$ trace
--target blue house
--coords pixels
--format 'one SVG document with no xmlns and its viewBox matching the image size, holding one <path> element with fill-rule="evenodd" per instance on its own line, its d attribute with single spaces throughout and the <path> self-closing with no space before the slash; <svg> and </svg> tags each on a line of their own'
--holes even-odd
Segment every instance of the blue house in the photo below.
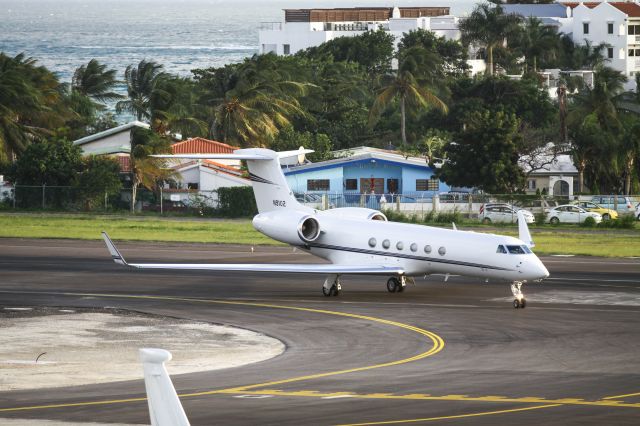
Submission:
<svg viewBox="0 0 640 426">
<path fill-rule="evenodd" d="M 390 151 L 367 147 L 335 152 L 341 158 L 315 163 L 310 163 L 282 169 L 293 192 L 297 194 L 328 194 L 331 203 L 337 206 L 366 204 L 371 207 L 376 207 L 383 193 L 387 202 L 394 202 L 398 195 L 402 194 L 402 202 L 410 202 L 420 199 L 428 199 L 441 192 L 448 192 L 451 188 L 436 178 L 433 170 L 427 163 L 425 158 L 409 157 Z"/>
</svg>

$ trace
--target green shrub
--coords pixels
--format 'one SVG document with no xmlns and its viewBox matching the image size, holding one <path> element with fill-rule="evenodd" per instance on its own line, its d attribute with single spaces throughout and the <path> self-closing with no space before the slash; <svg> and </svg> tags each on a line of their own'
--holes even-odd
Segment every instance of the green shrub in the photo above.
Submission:
<svg viewBox="0 0 640 426">
<path fill-rule="evenodd" d="M 217 189 L 219 206 L 217 210 L 218 214 L 225 217 L 252 217 L 258 213 L 252 186 L 245 187 L 226 187 Z"/>
<path fill-rule="evenodd" d="M 629 215 L 630 214 L 619 215 L 619 217 L 617 220 L 613 220 L 603 221 L 598 226 L 602 228 L 625 229 L 631 229 L 635 228 L 636 219 L 633 214 Z"/>
</svg>

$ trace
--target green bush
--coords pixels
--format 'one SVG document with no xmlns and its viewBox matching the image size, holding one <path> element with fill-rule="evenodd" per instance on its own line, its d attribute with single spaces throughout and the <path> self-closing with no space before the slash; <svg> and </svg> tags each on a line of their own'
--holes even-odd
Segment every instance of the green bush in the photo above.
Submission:
<svg viewBox="0 0 640 426">
<path fill-rule="evenodd" d="M 252 186 L 248 186 L 246 187 L 227 187 L 218 189 L 218 198 L 219 206 L 217 212 L 220 215 L 226 217 L 252 217 L 258 213 Z"/>
<path fill-rule="evenodd" d="M 594 218 L 590 216 L 589 216 L 579 225 L 583 227 L 587 227 L 591 228 L 596 226 L 596 222 Z"/>
<path fill-rule="evenodd" d="M 620 215 L 618 219 L 614 220 L 602 221 L 599 225 L 600 228 L 627 229 L 631 229 L 635 228 L 636 219 L 633 214 L 629 215 L 630 214 L 623 214 L 625 215 Z"/>
</svg>

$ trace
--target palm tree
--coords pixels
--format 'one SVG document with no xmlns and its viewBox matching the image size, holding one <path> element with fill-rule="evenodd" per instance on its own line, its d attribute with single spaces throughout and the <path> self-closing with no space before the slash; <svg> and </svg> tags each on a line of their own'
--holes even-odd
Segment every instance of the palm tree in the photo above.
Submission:
<svg viewBox="0 0 640 426">
<path fill-rule="evenodd" d="M 225 81 L 221 96 L 206 101 L 212 108 L 212 117 L 211 134 L 216 139 L 241 146 L 264 145 L 276 136 L 280 128 L 291 125 L 291 120 L 297 116 L 304 117 L 308 115 L 298 101 L 315 85 L 292 80 L 286 68 L 280 69 L 275 55 L 262 55 L 247 60 L 233 71 Z"/>
<path fill-rule="evenodd" d="M 487 51 L 488 60 L 487 73 L 492 76 L 494 72 L 494 62 L 493 53 L 495 48 L 503 46 L 508 38 L 516 34 L 519 28 L 522 18 L 517 15 L 504 14 L 501 5 L 491 5 L 487 3 L 483 3 L 476 6 L 470 16 L 465 19 L 460 23 L 459 28 L 462 34 L 461 41 L 466 45 L 476 43 L 484 46 Z"/>
<path fill-rule="evenodd" d="M 407 104 L 414 107 L 423 108 L 434 107 L 445 113 L 449 112 L 448 107 L 435 93 L 434 87 L 441 73 L 442 64 L 441 59 L 436 53 L 430 52 L 419 46 L 415 46 L 400 52 L 397 72 L 387 75 L 386 80 L 374 101 L 369 114 L 369 125 L 373 126 L 378 121 L 380 116 L 392 101 L 398 99 L 400 104 L 401 126 L 401 136 L 403 145 L 407 144 L 406 131 L 406 110 Z"/>
<path fill-rule="evenodd" d="M 131 213 L 135 213 L 135 206 L 137 198 L 137 192 L 140 184 L 148 189 L 153 190 L 161 183 L 173 177 L 176 173 L 174 170 L 167 168 L 164 160 L 152 157 L 151 154 L 161 154 L 170 152 L 170 142 L 166 139 L 159 136 L 148 130 L 140 128 L 134 128 L 131 133 L 131 147 L 130 160 L 132 192 L 131 201 Z"/>
<path fill-rule="evenodd" d="M 61 126 L 70 113 L 60 101 L 61 97 L 60 85 L 56 76 L 45 68 L 36 64 L 36 60 L 27 57 L 23 54 L 19 54 L 12 58 L 0 52 L 0 149 L 3 149 L 8 159 L 23 152 L 27 145 L 32 141 L 40 138 L 49 133 L 49 129 Z"/>
<path fill-rule="evenodd" d="M 119 83 L 116 79 L 116 70 L 107 70 L 107 66 L 98 62 L 97 60 L 91 59 L 87 65 L 83 65 L 76 69 L 72 78 L 71 88 L 80 94 L 88 97 L 102 104 L 123 98 L 123 96 L 113 91 L 114 86 Z"/>
<path fill-rule="evenodd" d="M 621 155 L 621 160 L 624 166 L 624 171 L 625 179 L 624 186 L 626 195 L 631 195 L 631 179 L 634 172 L 634 165 L 636 160 L 640 155 L 640 122 L 636 121 L 636 123 L 632 126 L 622 135 L 619 151 Z"/>
<path fill-rule="evenodd" d="M 526 20 L 517 40 L 517 46 L 524 54 L 526 63 L 531 66 L 533 72 L 537 72 L 538 66 L 538 60 L 549 59 L 553 59 L 557 51 L 559 43 L 558 31 L 555 27 L 544 25 L 540 19 L 533 17 L 526 18 Z"/>
<path fill-rule="evenodd" d="M 141 60 L 137 66 L 133 65 L 127 66 L 125 73 L 125 79 L 127 87 L 128 100 L 119 101 L 116 105 L 116 111 L 119 113 L 126 112 L 132 114 L 140 121 L 145 119 L 149 120 L 151 117 L 151 111 L 150 109 L 152 96 L 161 96 L 156 87 L 158 81 L 167 75 L 162 71 L 163 66 L 152 61 Z"/>
<path fill-rule="evenodd" d="M 619 103 L 624 89 L 624 84 L 628 79 L 620 72 L 611 68 L 603 66 L 598 66 L 594 73 L 594 77 L 593 88 L 586 85 L 572 98 L 572 109 L 568 115 L 568 121 L 570 125 L 580 122 L 590 115 L 595 114 L 600 125 L 603 129 L 612 130 L 619 129 L 620 123 L 618 116 Z"/>
</svg>

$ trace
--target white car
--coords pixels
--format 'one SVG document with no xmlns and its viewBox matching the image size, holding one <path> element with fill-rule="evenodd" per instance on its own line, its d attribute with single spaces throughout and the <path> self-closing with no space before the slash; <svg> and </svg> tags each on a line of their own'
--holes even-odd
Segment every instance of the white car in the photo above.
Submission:
<svg viewBox="0 0 640 426">
<path fill-rule="evenodd" d="M 639 202 L 636 206 L 635 215 L 638 221 L 639 220 L 640 222 L 640 204 Z"/>
<path fill-rule="evenodd" d="M 576 205 L 561 205 L 551 209 L 547 215 L 548 221 L 553 224 L 562 223 L 583 223 L 588 217 L 592 217 L 596 223 L 600 223 L 602 220 L 602 216 L 598 213 L 588 211 Z"/>
<path fill-rule="evenodd" d="M 517 223 L 517 212 L 522 210 L 526 223 L 535 223 L 535 216 L 530 211 L 521 209 L 505 203 L 489 203 L 481 206 L 479 214 L 479 218 L 484 224 L 493 223 Z"/>
</svg>

